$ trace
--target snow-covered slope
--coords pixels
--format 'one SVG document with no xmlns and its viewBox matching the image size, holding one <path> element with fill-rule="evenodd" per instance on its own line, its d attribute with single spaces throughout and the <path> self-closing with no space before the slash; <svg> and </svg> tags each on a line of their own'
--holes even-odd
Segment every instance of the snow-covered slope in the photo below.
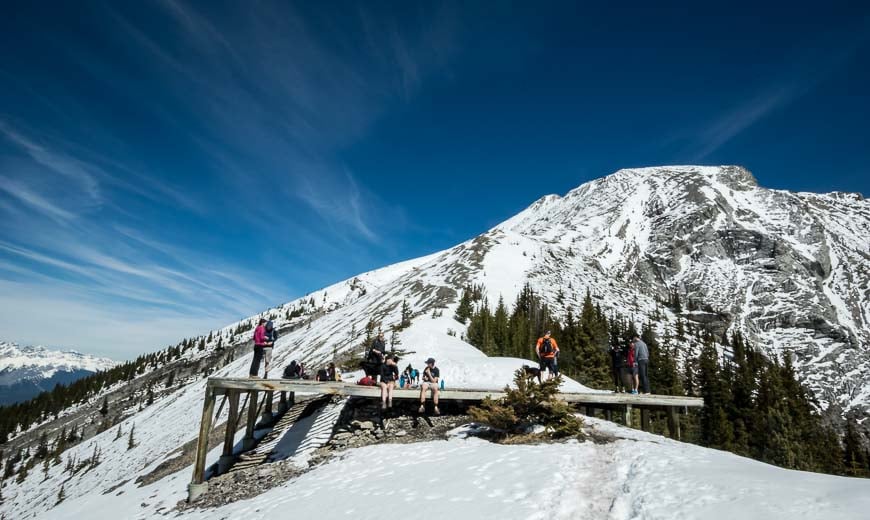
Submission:
<svg viewBox="0 0 870 520">
<path fill-rule="evenodd" d="M 438 516 L 461 519 L 481 518 L 554 520 L 583 518 L 606 519 L 782 519 L 807 518 L 849 520 L 865 519 L 870 506 L 870 481 L 786 470 L 727 453 L 686 444 L 593 419 L 585 419 L 590 426 L 619 439 L 609 444 L 571 442 L 528 446 L 505 446 L 463 436 L 461 431 L 449 440 L 411 444 L 388 444 L 360 448 L 253 498 L 214 509 L 188 511 L 180 517 L 195 519 L 229 518 L 270 519 L 292 513 L 293 518 L 368 519 L 380 518 L 380 512 L 428 511 Z M 159 518 L 185 497 L 184 484 L 190 475 L 186 468 L 156 484 L 142 487 L 126 484 L 110 493 L 95 493 L 64 502 L 40 517 L 58 519 L 90 518 L 112 520 L 125 511 L 125 518 Z"/>
<path fill-rule="evenodd" d="M 41 346 L 29 346 L 21 347 L 14 343 L 0 342 L 0 405 L 29 398 L 44 390 L 51 390 L 56 383 L 68 383 L 90 374 L 113 367 L 117 363 L 109 359 L 94 357 L 72 350 L 60 351 L 47 349 Z"/>
<path fill-rule="evenodd" d="M 641 320 L 658 309 L 666 318 L 659 327 L 672 327 L 678 316 L 657 303 L 673 291 L 698 305 L 680 316 L 721 329 L 740 330 L 769 352 L 792 351 L 803 376 L 825 405 L 866 413 L 870 393 L 870 273 L 870 203 L 854 195 L 792 193 L 759 188 L 751 175 L 739 167 L 683 167 L 624 170 L 582 186 L 561 197 L 549 195 L 486 233 L 450 249 L 357 276 L 260 314 L 275 319 L 280 327 L 296 327 L 278 340 L 273 365 L 279 369 L 295 358 L 315 367 L 349 351 L 359 352 L 367 322 L 374 319 L 385 331 L 400 322 L 403 300 L 412 310 L 412 325 L 395 336 L 403 350 L 414 352 L 401 361 L 419 366 L 426 357 L 435 356 L 448 387 L 502 387 L 523 360 L 486 357 L 461 339 L 465 328 L 452 318 L 463 286 L 482 284 L 493 306 L 500 295 L 510 304 L 526 282 L 558 313 L 580 305 L 587 288 L 605 309 L 615 309 Z M 307 474 L 286 489 L 278 489 L 251 501 L 228 506 L 218 517 L 244 512 L 255 517 L 294 498 L 294 507 L 312 511 L 328 504 L 336 507 L 333 517 L 356 516 L 391 498 L 385 494 L 349 501 L 363 490 L 396 490 L 395 500 L 413 507 L 431 500 L 445 512 L 458 511 L 469 497 L 507 518 L 528 518 L 548 512 L 565 519 L 610 501 L 599 517 L 697 518 L 726 504 L 776 517 L 799 507 L 837 512 L 837 518 L 859 518 L 867 508 L 868 482 L 785 471 L 728 455 L 645 435 L 640 441 L 608 445 L 574 444 L 532 447 L 490 446 L 471 439 L 411 446 L 369 448 Z M 0 511 L 12 518 L 74 518 L 84 511 L 122 512 L 139 519 L 167 512 L 184 496 L 190 467 L 141 488 L 135 481 L 177 453 L 180 447 L 196 437 L 205 381 L 201 377 L 158 398 L 150 405 L 123 411 L 120 439 L 114 427 L 66 451 L 62 458 L 84 460 L 98 449 L 102 463 L 73 477 L 61 465 L 30 473 L 21 485 L 8 479 Z M 251 332 L 235 333 L 259 315 L 216 331 L 202 350 L 187 350 L 182 361 L 192 364 L 211 351 L 247 340 Z M 250 360 L 248 353 L 209 375 L 245 376 Z M 357 470 L 367 459 L 392 460 L 401 454 L 377 476 Z M 553 475 L 565 491 L 545 501 L 542 474 Z M 346 497 L 313 500 L 329 493 L 328 479 L 344 482 Z M 437 458 L 429 480 L 421 482 L 422 463 Z M 137 445 L 128 451 L 126 433 L 135 425 Z M 387 478 L 390 484 L 369 485 L 374 478 Z M 55 508 L 62 484 L 66 499 Z M 569 389 L 583 388 L 578 382 L 567 382 Z"/>
</svg>

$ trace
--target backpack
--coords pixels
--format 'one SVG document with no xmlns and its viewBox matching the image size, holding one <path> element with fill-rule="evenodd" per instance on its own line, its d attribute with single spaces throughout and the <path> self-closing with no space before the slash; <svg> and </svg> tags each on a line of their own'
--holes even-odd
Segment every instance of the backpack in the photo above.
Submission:
<svg viewBox="0 0 870 520">
<path fill-rule="evenodd" d="M 359 380 L 357 384 L 359 385 L 368 386 L 374 386 L 375 384 L 374 380 L 369 376 L 365 376 Z"/>
<path fill-rule="evenodd" d="M 550 354 L 554 352 L 550 338 L 545 338 L 541 346 L 540 351 L 541 354 Z"/>
</svg>

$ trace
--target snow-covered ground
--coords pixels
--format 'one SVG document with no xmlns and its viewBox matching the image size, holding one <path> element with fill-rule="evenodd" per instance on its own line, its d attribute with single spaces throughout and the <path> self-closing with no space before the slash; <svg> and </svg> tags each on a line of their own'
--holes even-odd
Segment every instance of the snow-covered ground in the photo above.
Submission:
<svg viewBox="0 0 870 520">
<path fill-rule="evenodd" d="M 813 518 L 860 519 L 870 510 L 870 480 L 852 479 L 785 470 L 726 453 L 690 445 L 586 417 L 587 425 L 621 439 L 608 444 L 570 442 L 525 446 L 501 446 L 467 436 L 460 428 L 449 440 L 405 445 L 385 444 L 348 451 L 336 459 L 259 496 L 212 510 L 188 510 L 179 516 L 192 519 L 277 518 L 292 510 L 293 517 L 348 518 L 376 518 L 405 511 L 427 511 L 440 517 L 522 519 L 631 518 L 764 518 Z M 100 446 L 103 462 L 95 468 L 72 479 L 61 473 L 62 465 L 51 468 L 47 482 L 36 468 L 23 488 L 10 483 L 3 492 L 8 501 L 2 507 L 8 518 L 92 519 L 159 518 L 184 499 L 193 468 L 185 468 L 150 485 L 139 487 L 134 480 L 174 454 L 174 448 L 195 436 L 203 387 L 196 383 L 158 402 L 135 419 L 137 446 L 128 452 L 126 434 L 116 441 L 113 429 L 71 450 L 80 460 Z M 500 388 L 511 380 L 512 373 L 524 360 L 488 357 L 444 330 L 449 319 L 423 317 L 402 333 L 403 347 L 417 351 L 409 360 L 420 367 L 427 356 L 435 357 L 450 387 Z M 320 415 L 329 416 L 329 407 L 277 443 L 280 458 L 292 456 L 304 464 L 310 445 L 323 442 L 324 429 L 316 427 Z M 221 375 L 241 375 L 247 367 L 248 355 L 223 369 Z M 54 507 L 58 486 L 65 482 L 66 500 Z M 217 461 L 220 447 L 209 452 L 208 465 Z M 571 381 L 565 389 L 578 390 L 583 386 Z M 125 433 L 133 421 L 121 424 Z M 312 432 L 309 440 L 299 432 Z"/>
<path fill-rule="evenodd" d="M 433 516 L 441 518 L 546 520 L 573 519 L 792 519 L 801 518 L 851 520 L 866 519 L 870 506 L 870 480 L 843 478 L 781 469 L 724 452 L 694 446 L 587 418 L 589 426 L 623 438 L 608 444 L 570 442 L 523 446 L 497 445 L 458 433 L 448 440 L 411 444 L 384 444 L 357 449 L 261 495 L 212 510 L 194 510 L 183 514 L 183 519 L 265 519 L 284 518 L 375 519 L 387 516 Z M 120 511 L 127 512 L 124 518 L 151 518 L 159 515 L 154 506 L 181 499 L 186 470 L 169 478 L 175 487 L 153 485 L 119 494 L 97 494 L 65 502 L 42 517 L 47 518 L 116 519 Z"/>
</svg>

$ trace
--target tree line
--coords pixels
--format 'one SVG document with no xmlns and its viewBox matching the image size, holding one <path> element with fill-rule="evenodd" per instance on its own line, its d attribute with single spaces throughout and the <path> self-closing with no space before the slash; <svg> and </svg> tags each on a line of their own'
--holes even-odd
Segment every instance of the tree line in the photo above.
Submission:
<svg viewBox="0 0 870 520">
<path fill-rule="evenodd" d="M 644 321 L 639 334 L 650 349 L 649 375 L 654 394 L 703 396 L 705 407 L 688 415 L 683 422 L 683 440 L 708 447 L 721 449 L 787 468 L 841 475 L 870 477 L 870 455 L 853 419 L 847 420 L 843 437 L 818 413 L 819 407 L 812 396 L 800 383 L 789 356 L 768 358 L 738 332 L 717 338 L 711 329 L 678 318 L 673 326 L 665 323 L 663 337 L 658 336 L 655 325 L 663 316 L 657 311 Z M 465 339 L 488 355 L 536 359 L 534 343 L 546 330 L 550 330 L 560 346 L 559 367 L 563 373 L 592 388 L 612 389 L 611 365 L 607 350 L 610 345 L 622 345 L 637 333 L 635 321 L 613 310 L 606 312 L 587 292 L 578 313 L 570 306 L 562 317 L 557 317 L 539 295 L 526 284 L 509 310 L 501 297 L 493 311 L 482 287 L 466 287 L 454 318 L 468 325 Z M 664 303 L 679 315 L 681 308 L 680 296 L 673 294 Z M 663 432 L 666 422 L 663 413 L 653 411 L 653 426 Z M 693 301 L 692 306 L 703 305 Z"/>
</svg>

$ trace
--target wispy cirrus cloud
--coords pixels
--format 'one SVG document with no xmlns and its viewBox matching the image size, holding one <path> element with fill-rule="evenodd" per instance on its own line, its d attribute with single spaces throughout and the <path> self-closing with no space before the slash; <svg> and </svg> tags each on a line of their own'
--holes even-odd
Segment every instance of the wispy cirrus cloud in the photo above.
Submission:
<svg viewBox="0 0 870 520">
<path fill-rule="evenodd" d="M 53 318 L 44 321 L 45 337 L 63 338 L 59 328 L 70 323 L 60 313 L 97 315 L 140 331 L 131 316 L 143 315 L 153 324 L 172 323 L 164 334 L 175 333 L 175 325 L 219 326 L 295 296 L 295 282 L 335 270 L 316 258 L 360 257 L 400 227 L 412 226 L 399 203 L 382 199 L 342 160 L 342 152 L 361 139 L 394 104 L 408 102 L 429 75 L 444 68 L 454 48 L 452 14 L 440 8 L 415 8 L 411 27 L 398 23 L 391 10 L 370 14 L 378 7 L 361 6 L 362 17 L 343 27 L 319 13 L 275 1 L 206 10 L 182 1 L 162 0 L 153 4 L 116 4 L 81 14 L 106 29 L 81 37 L 35 38 L 33 45 L 47 46 L 64 74 L 55 83 L 15 72 L 15 91 L 0 98 L 0 179 L 7 179 L 0 188 L 0 283 L 11 289 L 0 295 L 0 309 L 14 309 L 21 290 L 32 296 L 20 308 L 37 309 L 41 304 Z M 62 344 L 124 349 L 71 324 L 69 341 L 44 340 Z M 9 319 L 0 334 L 15 339 L 35 338 Z M 62 88 L 66 81 L 78 82 L 71 89 Z"/>
<path fill-rule="evenodd" d="M 693 143 L 685 152 L 692 161 L 702 161 L 760 121 L 777 111 L 785 109 L 811 91 L 850 61 L 869 37 L 867 31 L 858 31 L 843 42 L 838 35 L 831 35 L 828 41 L 819 41 L 811 50 L 793 57 L 780 68 L 776 77 L 768 80 L 768 84 L 747 100 L 742 100 L 730 109 L 723 112 L 705 126 L 694 133 Z"/>
</svg>

